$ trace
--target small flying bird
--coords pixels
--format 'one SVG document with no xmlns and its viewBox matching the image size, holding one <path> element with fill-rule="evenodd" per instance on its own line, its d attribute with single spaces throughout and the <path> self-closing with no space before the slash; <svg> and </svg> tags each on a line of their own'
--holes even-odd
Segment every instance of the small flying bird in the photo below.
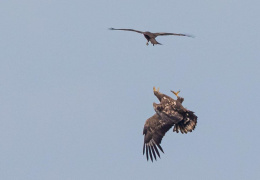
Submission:
<svg viewBox="0 0 260 180">
<path fill-rule="evenodd" d="M 180 91 L 176 92 L 172 91 L 177 97 L 177 101 L 166 95 L 159 92 L 159 87 L 157 91 L 154 86 L 153 90 L 155 96 L 158 98 L 160 102 L 159 104 L 153 103 L 153 106 L 156 113 L 151 117 L 146 120 L 143 131 L 144 139 L 143 150 L 143 154 L 146 154 L 147 162 L 150 156 L 151 161 L 153 161 L 153 157 L 157 161 L 156 154 L 160 158 L 159 150 L 164 153 L 163 149 L 160 145 L 163 137 L 168 130 L 173 126 L 173 132 L 178 132 L 185 133 L 191 132 L 195 129 L 197 122 L 197 116 L 191 111 L 187 109 L 182 106 L 182 102 L 184 101 L 184 98 L 178 96 Z"/>
<path fill-rule="evenodd" d="M 146 46 L 147 45 L 148 47 L 149 43 L 149 40 L 153 45 L 154 46 L 156 44 L 162 45 L 161 43 L 157 42 L 155 38 L 158 36 L 173 35 L 177 36 L 181 36 L 194 37 L 194 36 L 186 34 L 170 33 L 161 32 L 157 33 L 152 33 L 148 31 L 146 31 L 144 32 L 132 29 L 122 29 L 108 28 L 111 30 L 116 30 L 131 31 L 139 33 L 144 35 L 144 36 L 147 40 Z"/>
</svg>

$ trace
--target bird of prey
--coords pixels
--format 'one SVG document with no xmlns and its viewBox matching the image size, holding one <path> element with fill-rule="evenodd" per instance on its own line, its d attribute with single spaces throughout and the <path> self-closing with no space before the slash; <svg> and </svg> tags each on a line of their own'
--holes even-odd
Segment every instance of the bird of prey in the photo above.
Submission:
<svg viewBox="0 0 260 180">
<path fill-rule="evenodd" d="M 156 33 L 152 33 L 148 31 L 146 31 L 144 32 L 132 29 L 122 29 L 108 28 L 111 30 L 118 30 L 131 31 L 139 33 L 144 35 L 144 36 L 147 40 L 146 46 L 147 45 L 149 45 L 149 40 L 153 45 L 154 46 L 156 44 L 162 45 L 161 43 L 157 42 L 155 38 L 158 36 L 173 35 L 177 36 L 181 36 L 194 37 L 191 35 L 186 34 L 170 33 L 160 32 Z"/>
<path fill-rule="evenodd" d="M 178 132 L 185 133 L 191 132 L 195 129 L 197 122 L 197 116 L 191 111 L 187 109 L 182 106 L 182 102 L 184 101 L 184 98 L 177 96 L 180 91 L 176 92 L 172 91 L 177 97 L 177 101 L 166 95 L 159 92 L 159 87 L 157 91 L 154 86 L 153 90 L 155 95 L 160 102 L 159 104 L 153 103 L 153 106 L 156 113 L 151 117 L 146 120 L 143 131 L 144 139 L 143 150 L 143 154 L 147 153 L 146 154 L 147 162 L 150 156 L 151 161 L 153 161 L 153 157 L 156 161 L 156 154 L 159 158 L 160 156 L 159 150 L 164 152 L 160 144 L 164 135 L 173 126 L 173 132 Z"/>
</svg>

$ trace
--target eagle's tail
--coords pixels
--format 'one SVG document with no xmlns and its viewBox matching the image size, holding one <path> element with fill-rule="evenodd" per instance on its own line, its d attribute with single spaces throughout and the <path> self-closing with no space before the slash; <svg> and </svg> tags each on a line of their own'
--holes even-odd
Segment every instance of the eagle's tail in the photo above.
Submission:
<svg viewBox="0 0 260 180">
<path fill-rule="evenodd" d="M 184 120 L 174 125 L 173 132 L 177 132 L 177 134 L 180 130 L 181 133 L 185 133 L 185 134 L 189 132 L 193 132 L 191 131 L 194 130 L 197 124 L 197 116 L 193 113 L 195 112 L 189 111 L 185 114 L 184 119 Z"/>
</svg>

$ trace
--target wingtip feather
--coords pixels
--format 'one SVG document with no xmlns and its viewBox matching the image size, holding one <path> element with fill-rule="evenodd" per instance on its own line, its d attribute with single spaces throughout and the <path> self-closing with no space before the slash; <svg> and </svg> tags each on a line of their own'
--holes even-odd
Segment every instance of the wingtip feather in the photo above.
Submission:
<svg viewBox="0 0 260 180">
<path fill-rule="evenodd" d="M 158 148 L 164 153 L 163 149 L 162 148 L 159 144 L 157 144 Z"/>
<path fill-rule="evenodd" d="M 152 162 L 153 162 L 153 159 L 151 151 L 151 147 L 149 145 L 148 147 L 149 151 L 149 155 Z"/>
<path fill-rule="evenodd" d="M 143 145 L 143 156 L 145 152 L 145 142 Z"/>
<path fill-rule="evenodd" d="M 147 162 L 149 160 L 148 153 L 148 148 L 146 144 L 146 154 Z"/>
<path fill-rule="evenodd" d="M 154 146 L 155 145 L 151 146 L 152 151 L 155 161 L 156 159 L 157 161 L 156 156 L 154 149 Z"/>
</svg>

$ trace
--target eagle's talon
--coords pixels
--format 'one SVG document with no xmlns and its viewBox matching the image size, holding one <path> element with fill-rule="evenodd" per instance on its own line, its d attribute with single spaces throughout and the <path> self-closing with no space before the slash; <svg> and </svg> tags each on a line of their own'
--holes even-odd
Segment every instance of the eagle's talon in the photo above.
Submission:
<svg viewBox="0 0 260 180">
<path fill-rule="evenodd" d="M 176 91 L 170 91 L 175 94 L 178 99 L 179 96 L 177 95 L 181 92 L 180 91 L 174 92 Z"/>
<path fill-rule="evenodd" d="M 156 91 L 159 92 L 159 86 L 157 91 L 155 87 L 153 87 L 153 91 L 156 92 Z"/>
</svg>

